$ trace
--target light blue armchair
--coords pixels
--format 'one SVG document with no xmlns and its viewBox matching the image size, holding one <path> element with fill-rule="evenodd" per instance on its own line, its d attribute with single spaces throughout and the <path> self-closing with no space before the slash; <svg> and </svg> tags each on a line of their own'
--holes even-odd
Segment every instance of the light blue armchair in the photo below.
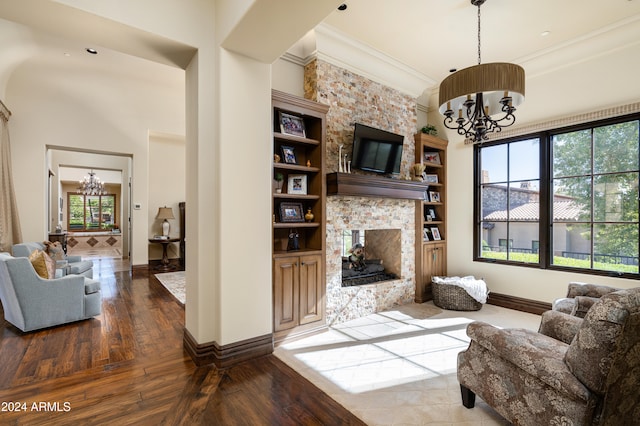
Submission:
<svg viewBox="0 0 640 426">
<path fill-rule="evenodd" d="M 49 279 L 43 279 L 36 272 L 28 258 L 20 257 L 14 257 L 7 253 L 0 253 L 0 296 L 6 320 L 21 330 L 26 332 L 91 318 L 101 313 L 101 301 L 100 282 L 81 275 L 69 275 L 61 278 Z"/>
<path fill-rule="evenodd" d="M 62 270 L 62 274 L 57 274 L 56 277 L 68 274 L 83 275 L 89 278 L 93 278 L 93 262 L 90 260 L 82 260 L 81 256 L 65 255 L 65 261 L 58 261 L 57 268 Z M 38 250 L 45 251 L 46 249 L 45 244 L 38 242 L 27 242 L 25 243 L 15 244 L 12 248 L 12 254 L 16 257 L 24 257 L 28 258 L 33 251 Z"/>
</svg>

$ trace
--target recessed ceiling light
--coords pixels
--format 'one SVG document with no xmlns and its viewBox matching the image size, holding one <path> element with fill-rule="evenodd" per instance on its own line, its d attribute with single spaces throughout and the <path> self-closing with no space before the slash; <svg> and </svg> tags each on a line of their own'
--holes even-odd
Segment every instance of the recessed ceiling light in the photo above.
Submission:
<svg viewBox="0 0 640 426">
<path fill-rule="evenodd" d="M 547 30 L 543 31 L 541 34 L 541 36 L 545 37 L 549 35 L 550 35 L 551 32 Z"/>
<path fill-rule="evenodd" d="M 99 52 L 96 49 L 92 48 L 86 48 L 86 51 L 91 54 L 95 55 Z"/>
<path fill-rule="evenodd" d="M 66 52 L 63 54 L 65 57 L 69 57 L 72 55 L 70 53 Z"/>
<path fill-rule="evenodd" d="M 342 4 L 338 7 L 338 10 L 342 11 L 346 10 L 348 6 L 346 6 L 348 5 L 344 3 Z"/>
</svg>

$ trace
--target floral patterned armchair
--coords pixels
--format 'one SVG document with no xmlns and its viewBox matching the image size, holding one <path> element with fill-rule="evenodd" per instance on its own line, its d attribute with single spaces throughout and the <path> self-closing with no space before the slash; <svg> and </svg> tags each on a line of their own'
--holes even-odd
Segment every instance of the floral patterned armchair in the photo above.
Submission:
<svg viewBox="0 0 640 426">
<path fill-rule="evenodd" d="M 473 409 L 476 394 L 510 422 L 517 425 L 637 425 L 640 418 L 640 313 L 640 287 L 628 290 L 622 290 L 605 295 L 594 304 L 583 319 L 556 311 L 544 312 L 538 333 L 524 329 L 499 329 L 482 322 L 470 323 L 466 332 L 471 339 L 469 347 L 458 355 L 458 379 L 461 387 L 463 406 Z"/>
<path fill-rule="evenodd" d="M 591 306 L 604 295 L 621 289 L 617 288 L 601 285 L 578 282 L 570 282 L 568 286 L 566 297 L 555 300 L 552 305 L 552 310 L 555 310 L 583 318 Z"/>
</svg>

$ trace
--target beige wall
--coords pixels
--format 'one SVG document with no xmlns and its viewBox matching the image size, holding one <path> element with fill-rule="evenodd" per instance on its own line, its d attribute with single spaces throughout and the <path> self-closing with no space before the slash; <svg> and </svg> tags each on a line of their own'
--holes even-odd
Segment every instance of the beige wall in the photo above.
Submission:
<svg viewBox="0 0 640 426">
<path fill-rule="evenodd" d="M 627 288 L 638 286 L 638 281 L 565 272 L 473 262 L 472 236 L 474 231 L 473 210 L 473 148 L 462 141 L 452 130 L 444 136 L 449 140 L 448 159 L 448 209 L 447 218 L 452 226 L 448 227 L 448 274 L 453 275 L 474 275 L 485 279 L 491 291 L 534 300 L 549 302 L 566 294 L 567 282 L 572 281 L 582 281 Z M 640 84 L 637 79 L 640 68 L 640 45 L 636 45 L 613 51 L 592 61 L 569 64 L 563 68 L 528 76 L 526 84 L 527 98 L 516 114 L 520 126 L 600 109 L 609 106 L 636 102 L 640 97 Z M 430 122 L 441 126 L 442 119 L 436 110 L 429 115 Z M 430 107 L 436 108 L 435 101 Z"/>
<path fill-rule="evenodd" d="M 159 207 L 171 207 L 175 219 L 170 220 L 170 236 L 176 238 L 180 236 L 180 219 L 179 203 L 186 200 L 185 178 L 186 174 L 186 150 L 184 136 L 157 134 L 150 134 L 149 139 L 149 205 L 147 210 L 148 216 L 148 238 L 162 234 L 162 221 L 156 218 Z M 149 259 L 162 259 L 162 247 L 158 244 L 149 244 Z M 168 252 L 169 258 L 179 258 L 178 242 L 168 245 Z"/>
<path fill-rule="evenodd" d="M 150 130 L 184 135 L 184 72 L 178 69 L 157 65 L 153 72 L 163 74 L 167 81 L 174 81 L 173 85 L 158 85 L 151 82 L 135 81 L 97 69 L 91 73 L 71 73 L 53 68 L 37 57 L 17 66 L 8 83 L 6 102 L 10 105 L 13 114 L 10 122 L 13 162 L 24 166 L 12 168 L 21 222 L 30 226 L 23 226 L 23 238 L 27 241 L 41 241 L 48 230 L 46 208 L 47 168 L 46 153 L 47 147 L 61 147 L 65 149 L 133 157 L 133 201 L 141 203 L 144 209 L 133 211 L 132 261 L 134 265 L 147 263 L 148 197 L 148 135 Z M 103 164 L 84 164 L 97 167 Z"/>
</svg>

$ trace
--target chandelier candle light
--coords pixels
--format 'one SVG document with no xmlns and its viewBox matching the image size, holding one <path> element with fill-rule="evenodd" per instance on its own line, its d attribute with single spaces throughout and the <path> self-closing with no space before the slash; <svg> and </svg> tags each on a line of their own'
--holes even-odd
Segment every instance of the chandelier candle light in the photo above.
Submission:
<svg viewBox="0 0 640 426">
<path fill-rule="evenodd" d="M 487 0 L 471 0 L 471 4 L 478 7 L 478 65 L 469 67 L 452 74 L 442 81 L 439 90 L 439 112 L 445 116 L 444 124 L 447 128 L 455 130 L 461 135 L 475 143 L 487 140 L 489 133 L 500 132 L 503 127 L 509 127 L 515 123 L 515 117 L 514 112 L 524 99 L 525 89 L 525 73 L 523 68 L 518 65 L 509 63 L 493 63 L 481 64 L 481 46 L 480 37 L 481 33 L 480 6 Z"/>
<path fill-rule="evenodd" d="M 156 219 L 163 219 L 162 228 L 163 232 L 163 236 L 168 237 L 170 230 L 170 224 L 168 219 L 175 219 L 173 213 L 172 208 L 164 206 L 166 207 L 160 207 Z"/>
<path fill-rule="evenodd" d="M 77 189 L 77 193 L 85 195 L 104 195 L 105 191 L 103 182 L 101 182 L 100 178 L 96 176 L 92 169 L 89 173 L 89 175 L 84 177 L 83 180 L 79 181 L 79 186 Z"/>
</svg>

